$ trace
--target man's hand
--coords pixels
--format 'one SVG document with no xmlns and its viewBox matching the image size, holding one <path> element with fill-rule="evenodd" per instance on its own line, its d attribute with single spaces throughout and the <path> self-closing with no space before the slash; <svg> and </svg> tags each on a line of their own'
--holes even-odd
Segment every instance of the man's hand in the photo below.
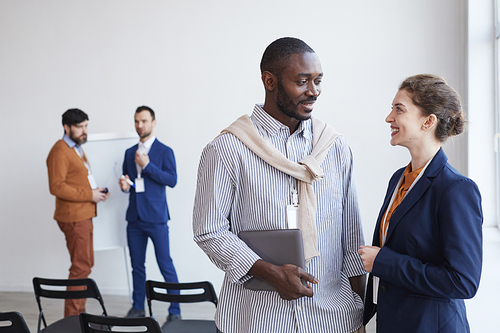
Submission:
<svg viewBox="0 0 500 333">
<path fill-rule="evenodd" d="M 142 168 L 149 163 L 149 157 L 147 154 L 143 154 L 141 153 L 137 150 L 135 154 L 135 163 L 136 163 Z"/>
<path fill-rule="evenodd" d="M 127 180 L 131 180 L 130 179 L 128 175 L 126 175 L 119 178 L 119 185 L 122 191 L 126 191 L 128 190 L 130 186 Z"/>
<path fill-rule="evenodd" d="M 360 255 L 363 262 L 364 267 L 366 271 L 371 273 L 372 271 L 374 261 L 380 250 L 380 248 L 375 246 L 360 246 L 360 250 L 359 248 L 358 253 Z"/>
<path fill-rule="evenodd" d="M 289 264 L 278 266 L 271 264 L 262 260 L 258 260 L 252 267 L 248 273 L 271 284 L 279 294 L 282 299 L 287 300 L 297 299 L 305 296 L 312 297 L 313 293 L 311 286 L 308 283 L 306 288 L 302 283 L 300 278 L 302 278 L 311 283 L 316 284 L 318 283 L 318 279 L 301 268 L 297 266 Z"/>
<path fill-rule="evenodd" d="M 92 194 L 93 196 L 92 201 L 96 203 L 107 200 L 109 198 L 110 192 L 105 193 L 101 192 L 105 190 L 105 188 L 99 188 L 97 189 L 92 190 Z"/>
</svg>

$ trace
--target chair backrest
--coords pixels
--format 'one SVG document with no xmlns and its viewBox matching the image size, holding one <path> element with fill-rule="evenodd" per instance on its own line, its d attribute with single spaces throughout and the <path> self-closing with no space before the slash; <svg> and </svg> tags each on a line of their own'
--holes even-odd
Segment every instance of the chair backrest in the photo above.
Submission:
<svg viewBox="0 0 500 333">
<path fill-rule="evenodd" d="M 7 312 L 1 313 L 0 311 L 0 333 L 31 333 L 23 317 L 20 313 L 16 312 Z"/>
<path fill-rule="evenodd" d="M 182 303 L 205 302 L 205 301 L 212 302 L 216 307 L 218 302 L 216 294 L 213 286 L 210 282 L 206 281 L 199 282 L 179 283 L 162 282 L 149 280 L 146 283 L 146 289 L 147 301 L 151 317 L 152 315 L 152 300 L 174 303 Z M 194 290 L 197 289 L 202 289 L 202 292 L 198 293 L 182 294 L 176 294 L 168 293 L 168 290 Z M 161 289 L 163 292 L 159 292 L 154 289 Z"/>
<path fill-rule="evenodd" d="M 104 316 L 107 316 L 107 312 L 104 303 L 103 299 L 95 281 L 89 278 L 81 279 L 51 279 L 35 277 L 33 281 L 34 292 L 39 309 L 39 320 L 38 325 L 40 329 L 40 320 L 43 320 L 44 326 L 47 327 L 47 325 L 41 304 L 41 297 L 57 299 L 73 299 L 92 298 L 97 300 L 101 306 Z M 79 289 L 73 289 L 69 290 L 59 289 L 48 289 L 44 286 L 58 287 L 81 288 Z"/>
<path fill-rule="evenodd" d="M 143 332 L 162 333 L 159 323 L 154 318 L 150 317 L 128 318 L 124 317 L 102 316 L 94 315 L 86 313 L 81 313 L 79 316 L 82 333 L 95 333 L 108 332 L 111 330 L 114 332 L 131 332 L 131 327 L 140 328 L 142 330 L 133 330 L 133 332 Z"/>
</svg>

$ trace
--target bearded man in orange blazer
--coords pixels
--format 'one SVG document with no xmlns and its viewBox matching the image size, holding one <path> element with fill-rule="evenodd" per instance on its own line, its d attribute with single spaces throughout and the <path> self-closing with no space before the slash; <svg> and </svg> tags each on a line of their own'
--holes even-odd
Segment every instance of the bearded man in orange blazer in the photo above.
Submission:
<svg viewBox="0 0 500 333">
<path fill-rule="evenodd" d="M 88 114 L 78 109 L 69 109 L 63 114 L 62 119 L 64 130 L 63 138 L 55 143 L 47 158 L 47 163 L 50 193 L 56 197 L 56 206 L 54 218 L 65 235 L 71 261 L 69 279 L 88 278 L 94 263 L 93 240 L 93 229 L 92 218 L 96 216 L 96 203 L 105 200 L 110 196 L 104 188 L 98 188 L 91 172 L 90 164 L 81 146 L 87 141 L 87 134 Z M 85 312 L 85 299 L 65 300 L 65 317 Z"/>
</svg>

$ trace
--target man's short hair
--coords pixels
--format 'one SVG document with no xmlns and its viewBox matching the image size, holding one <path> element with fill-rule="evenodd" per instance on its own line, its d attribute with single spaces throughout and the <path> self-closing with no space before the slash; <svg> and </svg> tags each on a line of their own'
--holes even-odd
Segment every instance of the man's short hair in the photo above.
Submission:
<svg viewBox="0 0 500 333">
<path fill-rule="evenodd" d="M 295 54 L 311 53 L 315 53 L 315 51 L 303 41 L 299 39 L 291 37 L 283 37 L 272 42 L 265 50 L 260 63 L 261 75 L 264 71 L 268 71 L 277 76 L 279 76 L 283 70 L 288 64 L 289 57 Z"/>
<path fill-rule="evenodd" d="M 71 108 L 73 109 L 68 109 L 62 116 L 62 122 L 63 126 L 67 125 L 71 127 L 72 125 L 76 125 L 86 120 L 90 120 L 87 114 L 81 110 L 76 108 Z"/>
<path fill-rule="evenodd" d="M 135 114 L 139 113 L 143 111 L 149 111 L 152 117 L 152 120 L 155 120 L 155 113 L 150 107 L 146 106 L 139 106 L 136 110 Z"/>
</svg>

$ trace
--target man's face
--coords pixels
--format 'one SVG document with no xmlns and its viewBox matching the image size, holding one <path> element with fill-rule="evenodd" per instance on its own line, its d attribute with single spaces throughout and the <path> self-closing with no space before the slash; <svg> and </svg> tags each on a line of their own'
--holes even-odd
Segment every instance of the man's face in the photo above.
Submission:
<svg viewBox="0 0 500 333">
<path fill-rule="evenodd" d="M 316 54 L 307 52 L 302 54 L 294 54 L 289 59 L 289 65 L 282 71 L 280 79 L 278 78 L 276 103 L 281 112 L 287 116 L 302 121 L 310 118 L 314 103 L 321 92 L 321 82 L 323 74 L 319 59 Z"/>
<path fill-rule="evenodd" d="M 136 131 L 140 138 L 143 139 L 147 139 L 152 135 L 153 131 L 154 128 L 156 124 L 156 120 L 153 120 L 150 112 L 146 110 L 140 112 L 135 114 L 135 125 Z"/>
<path fill-rule="evenodd" d="M 86 120 L 82 122 L 75 125 L 67 126 L 69 125 L 64 125 L 64 128 L 66 133 L 77 145 L 81 145 L 87 142 L 87 131 L 88 121 Z"/>
</svg>

